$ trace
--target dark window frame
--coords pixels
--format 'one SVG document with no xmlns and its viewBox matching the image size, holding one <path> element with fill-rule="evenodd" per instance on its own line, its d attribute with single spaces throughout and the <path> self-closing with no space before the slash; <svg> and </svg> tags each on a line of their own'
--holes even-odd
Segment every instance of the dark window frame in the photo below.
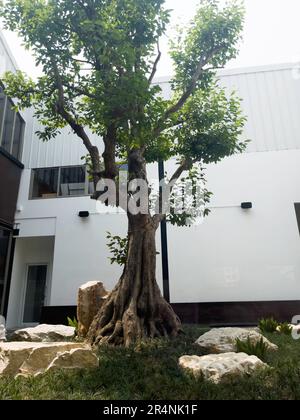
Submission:
<svg viewBox="0 0 300 420">
<path fill-rule="evenodd" d="M 55 167 L 32 168 L 31 172 L 31 176 L 29 194 L 29 200 L 38 200 L 59 199 L 72 198 L 87 197 L 93 195 L 89 191 L 90 186 L 88 170 L 86 165 L 65 165 L 67 166 Z M 76 195 L 60 195 L 61 175 L 61 170 L 64 169 L 68 169 L 68 168 L 72 169 L 77 168 L 85 168 L 85 191 L 84 195 L 80 194 Z M 34 183 L 34 179 L 35 171 L 42 170 L 47 170 L 45 169 L 52 170 L 58 170 L 57 183 L 57 189 L 56 196 L 50 197 L 33 197 Z"/>
<path fill-rule="evenodd" d="M 295 210 L 296 216 L 296 220 L 298 224 L 299 233 L 300 235 L 300 203 L 294 203 Z"/>
<path fill-rule="evenodd" d="M 11 137 L 9 141 L 9 150 L 7 150 L 2 146 L 3 142 L 4 129 L 5 125 L 7 107 L 9 102 L 13 108 L 14 102 L 5 94 L 5 90 L 3 85 L 0 80 L 0 89 L 4 96 L 4 102 L 2 119 L 0 122 L 0 149 L 5 152 L 10 156 L 20 162 L 21 162 L 23 153 L 24 140 L 25 128 L 26 123 L 24 119 L 20 113 L 13 110 L 13 119 Z M 18 155 L 16 156 L 13 155 L 14 139 L 16 124 L 17 117 L 19 117 L 21 122 L 21 130 L 18 142 L 19 147 L 18 148 Z"/>
</svg>

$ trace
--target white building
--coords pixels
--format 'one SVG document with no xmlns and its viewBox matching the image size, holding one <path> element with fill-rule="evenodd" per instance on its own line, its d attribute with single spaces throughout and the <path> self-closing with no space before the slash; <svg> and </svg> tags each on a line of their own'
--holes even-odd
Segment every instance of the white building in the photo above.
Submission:
<svg viewBox="0 0 300 420">
<path fill-rule="evenodd" d="M 300 106 L 300 81 L 292 65 L 277 66 L 225 71 L 220 74 L 221 83 L 231 89 L 235 89 L 243 100 L 244 113 L 249 117 L 244 136 L 252 140 L 245 154 L 228 158 L 218 164 L 207 166 L 208 189 L 214 193 L 211 205 L 211 214 L 202 225 L 189 228 L 168 227 L 168 249 L 169 277 L 166 271 L 166 260 L 164 256 L 164 277 L 161 268 L 161 255 L 158 255 L 158 279 L 161 286 L 170 289 L 170 301 L 184 321 L 215 324 L 244 324 L 256 322 L 260 317 L 272 315 L 287 320 L 300 313 Z M 88 195 L 89 188 L 81 158 L 86 152 L 81 143 L 68 129 L 52 141 L 43 144 L 35 134 L 36 122 L 27 112 L 22 159 L 24 165 L 15 218 L 19 234 L 15 239 L 14 255 L 11 273 L 7 318 L 8 328 L 39 322 L 42 307 L 42 321 L 65 322 L 66 316 L 75 314 L 77 290 L 80 285 L 91 280 L 101 280 L 109 290 L 114 286 L 121 272 L 120 267 L 110 265 L 106 231 L 126 236 L 126 217 L 120 214 L 99 214 L 96 203 Z M 80 211 L 89 211 L 89 218 L 78 217 Z M 252 209 L 242 209 L 241 203 L 252 203 Z M 168 95 L 168 83 L 162 79 L 161 84 Z M 155 164 L 150 170 L 154 177 L 158 174 Z"/>
</svg>

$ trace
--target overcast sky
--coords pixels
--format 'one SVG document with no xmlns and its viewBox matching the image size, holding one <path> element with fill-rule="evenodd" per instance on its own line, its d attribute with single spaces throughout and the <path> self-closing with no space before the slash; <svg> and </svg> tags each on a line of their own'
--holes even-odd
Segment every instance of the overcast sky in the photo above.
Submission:
<svg viewBox="0 0 300 420">
<path fill-rule="evenodd" d="M 238 58 L 228 64 L 227 68 L 238 67 L 244 67 L 268 64 L 294 62 L 300 62 L 300 0 L 245 0 L 246 8 L 246 20 L 243 40 Z M 34 62 L 29 53 L 22 48 L 21 42 L 15 34 L 4 32 L 8 42 L 20 68 L 32 75 L 38 74 L 34 67 Z M 171 26 L 175 25 L 179 22 L 187 22 L 193 15 L 199 0 L 166 0 L 166 7 L 173 9 L 172 16 Z M 161 76 L 171 74 L 171 62 L 168 56 L 168 43 L 166 38 L 162 44 L 163 56 L 158 73 Z M 168 37 L 172 37 L 172 28 L 168 33 Z"/>
</svg>

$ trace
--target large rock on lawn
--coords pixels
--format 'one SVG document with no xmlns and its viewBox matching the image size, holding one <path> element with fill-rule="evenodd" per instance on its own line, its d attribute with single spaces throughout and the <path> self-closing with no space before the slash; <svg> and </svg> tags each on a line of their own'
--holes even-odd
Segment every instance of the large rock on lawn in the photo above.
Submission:
<svg viewBox="0 0 300 420">
<path fill-rule="evenodd" d="M 28 376 L 35 376 L 52 369 L 78 369 L 93 368 L 98 366 L 98 360 L 92 351 L 90 347 L 84 344 L 76 343 L 41 343 L 19 342 L 11 342 L 7 343 L 0 343 L 0 375 L 15 376 L 21 375 Z"/>
<path fill-rule="evenodd" d="M 239 328 L 216 328 L 206 333 L 199 338 L 196 343 L 205 353 L 216 354 L 233 352 L 237 352 L 236 343 L 237 339 L 245 343 L 249 338 L 252 344 L 258 343 L 262 339 L 267 346 L 268 350 L 274 351 L 278 350 L 278 347 L 265 338 L 265 337 L 256 331 L 247 329 Z"/>
<path fill-rule="evenodd" d="M 10 337 L 10 341 L 14 341 L 43 342 L 63 342 L 70 341 L 74 338 L 75 334 L 75 328 L 62 325 L 55 325 L 41 324 L 36 327 L 30 328 L 21 329 L 14 332 Z"/>
<path fill-rule="evenodd" d="M 239 378 L 245 375 L 250 375 L 261 369 L 268 367 L 268 366 L 255 356 L 250 356 L 244 353 L 223 353 L 225 354 L 209 355 L 200 357 L 198 356 L 184 356 L 179 359 L 179 365 L 184 369 L 188 370 L 196 377 L 204 376 L 205 379 L 217 384 L 225 382 L 233 378 Z"/>
<path fill-rule="evenodd" d="M 56 358 L 51 362 L 46 371 L 50 371 L 62 369 L 67 370 L 74 369 L 78 369 L 87 368 L 85 369 L 97 368 L 99 364 L 99 361 L 96 355 L 88 348 L 78 348 L 62 353 L 58 354 Z"/>
<path fill-rule="evenodd" d="M 78 333 L 80 337 L 86 337 L 92 322 L 106 300 L 109 294 L 109 292 L 104 288 L 103 283 L 95 281 L 86 283 L 79 288 L 78 296 L 77 309 L 78 329 Z"/>
</svg>

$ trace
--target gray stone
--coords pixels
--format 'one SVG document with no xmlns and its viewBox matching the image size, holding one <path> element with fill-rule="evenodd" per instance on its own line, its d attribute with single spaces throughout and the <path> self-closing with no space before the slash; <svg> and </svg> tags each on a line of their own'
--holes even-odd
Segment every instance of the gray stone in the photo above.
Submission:
<svg viewBox="0 0 300 420">
<path fill-rule="evenodd" d="M 196 343 L 205 353 L 216 354 L 232 352 L 237 352 L 236 344 L 236 340 L 238 339 L 243 342 L 247 341 L 248 337 L 253 344 L 259 343 L 262 338 L 268 349 L 269 350 L 274 351 L 278 350 L 278 347 L 272 343 L 259 333 L 253 330 L 246 329 L 240 328 L 217 328 L 213 329 L 200 337 L 196 342 Z"/>
<path fill-rule="evenodd" d="M 202 376 L 207 380 L 217 384 L 225 382 L 233 378 L 239 378 L 245 375 L 251 375 L 257 371 L 269 367 L 255 356 L 250 356 L 244 353 L 223 353 L 225 354 L 209 355 L 200 357 L 198 356 L 182 356 L 179 360 L 179 365 L 184 369 L 192 373 L 196 377 Z"/>
<path fill-rule="evenodd" d="M 63 342 L 70 341 L 74 338 L 75 334 L 75 328 L 62 325 L 55 325 L 41 324 L 36 327 L 17 330 L 11 335 L 10 340 L 13 341 L 23 341 L 34 342 Z"/>
</svg>

